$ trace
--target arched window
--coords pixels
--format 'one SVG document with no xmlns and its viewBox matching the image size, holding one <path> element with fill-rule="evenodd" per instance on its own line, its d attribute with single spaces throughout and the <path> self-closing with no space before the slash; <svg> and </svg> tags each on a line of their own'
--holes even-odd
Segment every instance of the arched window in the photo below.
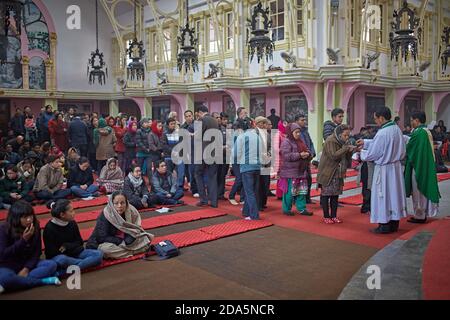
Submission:
<svg viewBox="0 0 450 320">
<path fill-rule="evenodd" d="M 0 60 L 3 62 L 0 65 L 0 87 L 14 89 L 23 88 L 22 57 L 26 54 L 30 60 L 30 69 L 29 73 L 30 77 L 30 89 L 36 89 L 45 90 L 46 79 L 44 59 L 48 58 L 50 53 L 49 29 L 43 14 L 35 3 L 31 0 L 21 0 L 24 5 L 24 15 L 22 32 L 25 32 L 21 36 L 17 35 L 13 23 L 6 37 L 0 34 Z"/>
</svg>

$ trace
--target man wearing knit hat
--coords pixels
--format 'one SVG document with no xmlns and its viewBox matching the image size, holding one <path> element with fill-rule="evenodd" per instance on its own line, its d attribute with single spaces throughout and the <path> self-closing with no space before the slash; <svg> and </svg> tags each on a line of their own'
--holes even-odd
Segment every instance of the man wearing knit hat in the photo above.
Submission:
<svg viewBox="0 0 450 320">
<path fill-rule="evenodd" d="M 267 191 L 270 187 L 270 163 L 268 160 L 270 159 L 271 151 L 270 153 L 271 145 L 270 136 L 268 135 L 267 128 L 270 122 L 266 117 L 258 116 L 255 120 L 256 132 L 259 136 L 262 143 L 260 151 L 262 163 L 261 164 L 260 178 L 259 180 L 258 189 L 256 192 L 256 197 L 259 211 L 265 210 L 263 209 L 267 207 Z"/>
</svg>

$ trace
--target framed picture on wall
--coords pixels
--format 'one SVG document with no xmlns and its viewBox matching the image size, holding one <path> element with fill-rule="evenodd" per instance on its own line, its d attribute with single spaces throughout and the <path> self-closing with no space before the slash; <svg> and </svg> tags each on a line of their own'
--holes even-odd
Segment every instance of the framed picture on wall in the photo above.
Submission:
<svg viewBox="0 0 450 320">
<path fill-rule="evenodd" d="M 250 117 L 254 119 L 259 116 L 266 116 L 266 111 L 265 94 L 252 94 L 250 97 Z"/>
<path fill-rule="evenodd" d="M 404 101 L 404 117 L 403 122 L 404 126 L 409 125 L 410 125 L 410 120 L 411 114 L 417 111 L 423 111 L 420 97 L 406 97 Z"/>
<path fill-rule="evenodd" d="M 385 106 L 385 98 L 382 96 L 366 95 L 365 125 L 368 126 L 376 126 L 376 124 L 374 118 L 374 111 L 375 113 L 377 107 L 381 106 Z"/>
<path fill-rule="evenodd" d="M 282 119 L 290 123 L 295 121 L 295 116 L 302 112 L 308 117 L 308 106 L 306 98 L 303 94 L 296 94 L 282 94 Z"/>
<path fill-rule="evenodd" d="M 232 123 L 235 121 L 236 117 L 236 107 L 234 102 L 230 96 L 226 95 L 227 96 L 223 96 L 223 112 L 227 114 L 229 118 L 229 122 Z"/>
<path fill-rule="evenodd" d="M 152 118 L 155 119 L 159 119 L 164 122 L 168 119 L 168 116 L 170 112 L 170 100 L 157 100 L 152 102 Z"/>
</svg>

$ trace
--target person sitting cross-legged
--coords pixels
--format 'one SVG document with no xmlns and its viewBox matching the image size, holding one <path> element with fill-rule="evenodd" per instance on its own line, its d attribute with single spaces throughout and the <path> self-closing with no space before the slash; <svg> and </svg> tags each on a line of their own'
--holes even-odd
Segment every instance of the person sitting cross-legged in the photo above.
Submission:
<svg viewBox="0 0 450 320">
<path fill-rule="evenodd" d="M 85 157 L 81 157 L 77 165 L 71 168 L 69 173 L 68 186 L 71 190 L 74 196 L 82 198 L 84 200 L 92 200 L 94 196 L 98 196 L 98 186 L 94 184 L 94 180 L 92 172 L 90 168 L 89 160 Z"/>
<path fill-rule="evenodd" d="M 40 169 L 35 182 L 33 190 L 37 198 L 41 200 L 62 199 L 67 197 L 72 194 L 71 190 L 67 188 L 63 189 L 64 182 L 64 178 L 62 170 L 62 163 L 59 157 L 51 155 L 47 159 L 48 163 Z"/>
<path fill-rule="evenodd" d="M 30 186 L 26 184 L 24 179 L 18 175 L 18 171 L 17 167 L 13 165 L 9 165 L 6 169 L 6 176 L 0 180 L 0 197 L 3 199 L 0 202 L 0 206 L 8 208 L 12 204 L 20 200 L 24 200 L 29 202 L 33 202 L 33 197 L 29 194 Z"/>
<path fill-rule="evenodd" d="M 153 173 L 152 180 L 152 189 L 154 193 L 156 193 L 158 203 L 160 204 L 167 205 L 184 204 L 184 202 L 180 200 L 184 195 L 183 188 L 178 186 L 176 177 L 172 173 L 167 170 L 167 165 L 163 160 L 157 163 L 156 171 Z"/>
<path fill-rule="evenodd" d="M 156 196 L 149 192 L 147 184 L 143 178 L 141 168 L 137 165 L 132 165 L 131 170 L 126 178 L 125 177 L 124 183 L 123 192 L 126 196 L 130 204 L 134 206 L 137 209 L 141 209 L 154 207 L 154 205 L 156 202 Z"/>
</svg>

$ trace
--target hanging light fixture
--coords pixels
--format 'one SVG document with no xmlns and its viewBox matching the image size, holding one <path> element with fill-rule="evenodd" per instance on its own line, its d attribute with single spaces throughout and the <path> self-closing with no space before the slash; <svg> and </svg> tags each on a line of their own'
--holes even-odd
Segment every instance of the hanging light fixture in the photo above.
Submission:
<svg viewBox="0 0 450 320">
<path fill-rule="evenodd" d="M 272 22 L 269 18 L 270 8 L 263 9 L 261 1 L 259 3 L 254 7 L 252 17 L 251 15 L 251 20 L 248 21 L 250 32 L 252 36 L 248 42 L 249 46 L 248 51 L 250 62 L 252 61 L 255 53 L 257 57 L 258 63 L 266 56 L 266 61 L 273 60 L 273 52 L 275 48 L 274 42 L 268 35 L 272 26 Z"/>
<path fill-rule="evenodd" d="M 16 36 L 20 36 L 21 32 L 21 26 L 23 18 L 23 10 L 24 6 L 22 2 L 18 0 L 0 0 L 0 21 L 4 21 L 4 37 L 8 36 L 9 30 L 11 25 L 11 21 L 13 18 L 15 22 Z"/>
<path fill-rule="evenodd" d="M 420 18 L 416 17 L 416 11 L 409 8 L 407 0 L 403 0 L 402 8 L 400 11 L 394 10 L 393 16 L 394 20 L 391 24 L 393 30 L 390 32 L 389 37 L 391 52 L 391 61 L 395 58 L 397 62 L 401 53 L 406 63 L 408 56 L 411 54 L 415 61 L 417 60 L 418 50 L 418 43 L 421 44 L 421 34 L 422 30 L 419 26 L 420 22 Z M 403 16 L 406 12 L 408 18 L 407 20 L 406 29 L 402 29 Z"/>
<path fill-rule="evenodd" d="M 198 55 L 196 49 L 197 41 L 198 41 L 195 37 L 195 28 L 190 28 L 189 23 L 189 0 L 186 0 L 186 24 L 184 28 L 180 28 L 180 35 L 177 37 L 180 49 L 180 51 L 178 54 L 177 61 L 178 71 L 180 72 L 184 68 L 186 73 L 192 68 L 193 72 L 198 71 Z"/>
<path fill-rule="evenodd" d="M 442 37 L 442 43 L 445 49 L 442 53 L 441 55 L 442 67 L 442 72 L 443 74 L 446 70 L 448 65 L 448 60 L 450 57 L 450 27 L 446 26 L 448 27 L 444 27 Z"/>
<path fill-rule="evenodd" d="M 95 6 L 96 20 L 96 51 L 91 52 L 91 56 L 88 62 L 88 66 L 87 70 L 89 79 L 89 84 L 94 84 L 96 79 L 100 85 L 106 84 L 106 79 L 108 76 L 108 70 L 106 64 L 104 60 L 104 56 L 103 52 L 100 52 L 98 46 L 98 0 L 96 0 Z"/>
<path fill-rule="evenodd" d="M 137 17 L 136 19 L 137 14 L 136 9 L 137 5 L 136 0 L 134 2 L 134 39 L 129 41 L 129 46 L 126 52 L 128 56 L 132 61 L 128 64 L 127 69 L 127 80 L 140 80 L 145 81 L 145 66 L 143 62 L 145 57 L 145 53 L 143 41 L 138 41 L 137 38 Z"/>
</svg>

